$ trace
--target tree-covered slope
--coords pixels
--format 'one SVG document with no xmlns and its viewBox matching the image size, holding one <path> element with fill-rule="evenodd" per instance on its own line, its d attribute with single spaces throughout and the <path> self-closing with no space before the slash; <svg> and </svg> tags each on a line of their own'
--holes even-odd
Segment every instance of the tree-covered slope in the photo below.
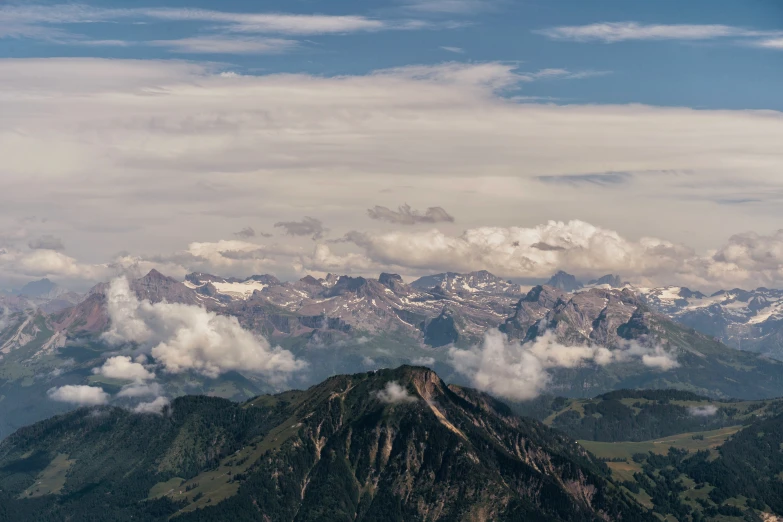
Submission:
<svg viewBox="0 0 783 522">
<path fill-rule="evenodd" d="M 653 520 L 608 478 L 607 468 L 570 439 L 536 421 L 515 416 L 508 407 L 483 394 L 468 389 L 447 387 L 431 370 L 403 367 L 398 369 L 335 377 L 306 391 L 259 397 L 242 405 L 217 398 L 185 397 L 175 400 L 164 415 L 139 415 L 115 408 L 83 409 L 24 428 L 0 444 L 0 520 L 166 520 L 313 520 L 569 520 Z"/>
</svg>

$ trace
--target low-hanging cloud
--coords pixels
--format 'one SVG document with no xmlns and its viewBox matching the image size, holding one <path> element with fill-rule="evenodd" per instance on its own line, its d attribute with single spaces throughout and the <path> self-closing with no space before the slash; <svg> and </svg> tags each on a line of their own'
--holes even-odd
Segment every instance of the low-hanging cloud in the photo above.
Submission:
<svg viewBox="0 0 783 522">
<path fill-rule="evenodd" d="M 384 389 L 376 392 L 377 398 L 383 402 L 389 404 L 415 402 L 417 398 L 409 394 L 407 390 L 396 381 L 391 381 L 386 384 Z"/>
<path fill-rule="evenodd" d="M 283 221 L 275 223 L 274 227 L 284 229 L 286 234 L 292 236 L 311 236 L 313 240 L 321 239 L 328 230 L 319 219 L 306 216 L 302 221 Z"/>
<path fill-rule="evenodd" d="M 411 360 L 412 364 L 422 366 L 428 367 L 432 367 L 437 361 L 432 357 L 421 356 L 423 357 L 418 357 Z"/>
<path fill-rule="evenodd" d="M 509 339 L 498 330 L 490 330 L 485 333 L 483 343 L 468 349 L 451 348 L 449 352 L 451 363 L 458 372 L 468 377 L 476 388 L 513 400 L 525 400 L 535 398 L 543 392 L 552 380 L 550 370 L 558 368 L 574 368 L 587 364 L 604 366 L 615 363 L 640 362 L 646 366 L 661 371 L 669 370 L 678 366 L 676 359 L 660 346 L 647 347 L 633 341 L 612 349 L 600 346 L 589 346 L 583 345 L 569 346 L 559 343 L 552 332 L 547 332 L 533 341 L 525 343 Z"/>
<path fill-rule="evenodd" d="M 690 415 L 700 417 L 707 417 L 715 415 L 719 409 L 713 405 L 707 405 L 705 406 L 697 406 L 689 407 L 688 411 Z"/>
<path fill-rule="evenodd" d="M 170 403 L 169 399 L 165 397 L 156 397 L 155 399 L 149 402 L 142 402 L 135 406 L 132 411 L 135 413 L 146 414 L 162 414 L 163 411 Z"/>
<path fill-rule="evenodd" d="M 366 211 L 371 219 L 386 221 L 394 224 L 411 225 L 426 223 L 453 222 L 456 220 L 446 210 L 441 207 L 428 207 L 424 213 L 411 208 L 407 203 L 398 207 L 397 211 L 391 209 L 383 206 L 376 206 Z"/>
<path fill-rule="evenodd" d="M 158 397 L 163 395 L 163 388 L 158 382 L 135 382 L 130 384 L 123 386 L 117 394 L 117 397 L 125 398 Z"/>
<path fill-rule="evenodd" d="M 66 385 L 48 390 L 47 394 L 50 399 L 61 402 L 65 402 L 85 406 L 91 406 L 108 404 L 110 396 L 102 388 L 84 385 Z"/>
<path fill-rule="evenodd" d="M 93 369 L 93 373 L 102 375 L 109 378 L 141 382 L 153 379 L 155 378 L 155 374 L 147 369 L 142 363 L 132 361 L 130 357 L 126 356 L 116 356 L 109 358 L 101 367 Z"/>
<path fill-rule="evenodd" d="M 193 371 L 209 377 L 215 377 L 229 371 L 242 371 L 265 374 L 271 380 L 280 379 L 291 373 L 304 368 L 305 363 L 295 358 L 292 353 L 279 347 L 272 348 L 265 339 L 242 328 L 235 317 L 221 316 L 200 307 L 175 303 L 140 301 L 130 289 L 126 278 L 113 279 L 107 291 L 107 308 L 111 321 L 111 327 L 102 337 L 111 344 L 135 343 L 140 345 L 151 354 L 155 361 L 168 373 L 179 373 Z"/>
</svg>

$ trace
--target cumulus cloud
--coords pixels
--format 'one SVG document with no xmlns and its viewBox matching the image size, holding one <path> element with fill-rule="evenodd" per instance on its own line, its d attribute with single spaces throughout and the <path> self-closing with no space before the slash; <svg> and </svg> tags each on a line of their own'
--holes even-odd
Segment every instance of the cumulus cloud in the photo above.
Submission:
<svg viewBox="0 0 783 522">
<path fill-rule="evenodd" d="M 168 398 L 164 397 L 156 397 L 153 401 L 140 403 L 134 407 L 132 411 L 135 413 L 146 414 L 161 414 L 165 408 L 169 406 L 170 402 Z"/>
<path fill-rule="evenodd" d="M 328 230 L 325 228 L 320 220 L 308 216 L 300 221 L 294 221 L 278 222 L 274 224 L 274 227 L 279 228 L 283 228 L 286 234 L 292 236 L 312 236 L 313 240 L 321 239 Z"/>
<path fill-rule="evenodd" d="M 304 367 L 305 363 L 295 358 L 292 353 L 279 347 L 272 348 L 266 340 L 242 328 L 235 317 L 221 316 L 200 307 L 175 303 L 140 301 L 130 289 L 127 279 L 123 277 L 112 281 L 107 291 L 107 308 L 111 321 L 111 328 L 102 336 L 110 344 L 137 343 L 150 352 L 156 363 L 169 373 L 180 373 L 192 370 L 210 378 L 232 370 L 265 374 L 271 379 L 279 379 Z"/>
<path fill-rule="evenodd" d="M 436 362 L 434 358 L 430 357 L 419 357 L 411 360 L 412 363 L 416 365 L 424 366 L 429 367 L 433 366 Z"/>
<path fill-rule="evenodd" d="M 706 417 L 715 415 L 719 409 L 715 406 L 711 405 L 707 405 L 705 406 L 699 406 L 689 407 L 688 410 L 689 414 L 693 416 L 697 416 Z"/>
<path fill-rule="evenodd" d="M 50 399 L 61 402 L 66 402 L 86 406 L 91 406 L 107 404 L 110 397 L 108 393 L 104 392 L 102 388 L 84 385 L 67 385 L 50 389 L 47 393 Z"/>
<path fill-rule="evenodd" d="M 423 213 L 413 209 L 408 204 L 404 204 L 395 211 L 383 206 L 377 206 L 367 211 L 370 218 L 385 221 L 392 223 L 406 225 L 413 225 L 423 223 L 454 222 L 454 218 L 441 207 L 430 207 Z"/>
<path fill-rule="evenodd" d="M 143 365 L 138 362 L 133 362 L 129 356 L 116 356 L 107 359 L 101 367 L 93 369 L 93 373 L 102 375 L 109 378 L 124 380 L 128 380 L 140 382 L 154 379 L 156 374 L 146 369 Z"/>
<path fill-rule="evenodd" d="M 646 347 L 634 341 L 613 349 L 597 346 L 569 346 L 561 344 L 550 331 L 532 341 L 525 343 L 509 339 L 496 329 L 485 332 L 483 343 L 468 349 L 451 348 L 449 354 L 453 367 L 460 373 L 470 378 L 475 388 L 514 400 L 525 400 L 534 398 L 542 393 L 552 380 L 550 370 L 558 368 L 574 368 L 587 364 L 604 365 L 637 361 L 653 369 L 664 371 L 678 366 L 676 359 L 661 347 Z"/>
<path fill-rule="evenodd" d="M 718 249 L 701 255 L 688 246 L 653 237 L 642 237 L 635 241 L 625 238 L 615 231 L 595 226 L 579 220 L 566 222 L 553 221 L 534 227 L 482 227 L 469 229 L 458 235 L 451 235 L 436 229 L 423 231 L 353 232 L 343 238 L 364 250 L 364 256 L 351 258 L 352 266 L 391 266 L 424 271 L 448 271 L 464 272 L 485 269 L 503 277 L 547 277 L 561 269 L 587 280 L 608 273 L 622 273 L 625 278 L 639 285 L 678 284 L 712 291 L 721 287 L 752 286 L 775 286 L 783 283 L 783 229 L 768 235 L 749 233 L 734 235 Z"/>
<path fill-rule="evenodd" d="M 163 388 L 158 382 L 134 382 L 134 383 L 123 386 L 117 394 L 117 397 L 132 398 L 147 397 L 151 396 L 156 397 L 163 395 Z"/>
<path fill-rule="evenodd" d="M 0 248 L 0 276 L 5 275 L 15 278 L 36 277 L 49 277 L 68 278 L 94 281 L 98 281 L 107 276 L 111 275 L 111 270 L 107 264 L 94 265 L 80 262 L 76 259 L 56 250 L 48 249 L 36 249 L 29 251 L 24 251 L 12 248 Z"/>
<path fill-rule="evenodd" d="M 386 385 L 384 389 L 376 392 L 377 398 L 383 402 L 391 404 L 402 403 L 415 402 L 417 398 L 409 394 L 407 390 L 396 381 L 389 381 Z"/>
<path fill-rule="evenodd" d="M 52 235 L 43 235 L 29 242 L 28 245 L 30 249 L 36 250 L 40 249 L 45 250 L 55 250 L 57 251 L 66 249 L 61 239 Z"/>
</svg>

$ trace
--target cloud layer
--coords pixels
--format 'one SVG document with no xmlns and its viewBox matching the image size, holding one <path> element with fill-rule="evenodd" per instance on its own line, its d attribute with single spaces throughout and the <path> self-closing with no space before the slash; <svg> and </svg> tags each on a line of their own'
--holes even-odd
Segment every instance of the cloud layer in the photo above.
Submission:
<svg viewBox="0 0 783 522">
<path fill-rule="evenodd" d="M 184 62 L 81 59 L 0 60 L 0 101 L 7 109 L 0 125 L 0 148 L 5 168 L 0 184 L 1 220 L 0 279 L 11 284 L 46 276 L 59 280 L 100 281 L 127 270 L 156 268 L 181 278 L 190 269 L 235 276 L 271 272 L 284 278 L 300 277 L 310 269 L 373 274 L 388 267 L 406 275 L 445 269 L 489 269 L 513 277 L 547 277 L 553 267 L 620 273 L 625 277 L 696 285 L 764 284 L 781 278 L 771 269 L 754 275 L 742 260 L 729 264 L 712 257 L 729 235 L 757 229 L 762 239 L 779 225 L 772 210 L 783 196 L 778 149 L 783 137 L 783 118 L 776 112 L 699 110 L 637 106 L 523 104 L 512 96 L 531 82 L 567 75 L 554 69 L 524 71 L 504 63 L 450 63 L 389 69 L 358 76 L 320 77 L 298 74 L 237 75 L 216 66 Z M 441 209 L 458 210 L 459 226 L 441 219 L 437 231 L 388 231 L 388 221 L 417 221 L 396 207 L 402 199 L 414 209 L 430 209 L 435 192 Z M 543 258 L 526 246 L 514 252 L 512 236 L 559 228 L 578 244 L 592 234 L 591 244 Z M 255 227 L 293 233 L 278 241 L 225 240 L 252 220 Z M 311 245 L 327 226 L 338 237 L 357 229 L 362 245 Z M 29 249 L 29 239 L 57 233 L 69 247 L 68 252 Z M 387 222 L 362 218 L 369 201 L 386 210 Z M 30 213 L 50 218 L 47 223 L 18 223 Z M 619 258 L 600 250 L 615 242 Z M 676 268 L 671 277 L 659 278 L 669 264 Z M 588 253 L 581 266 L 576 254 Z"/>
<path fill-rule="evenodd" d="M 560 344 L 550 331 L 528 343 L 510 340 L 498 330 L 488 330 L 485 334 L 483 343 L 470 349 L 452 348 L 449 353 L 452 364 L 457 371 L 468 377 L 476 388 L 513 400 L 527 400 L 537 397 L 547 388 L 552 378 L 550 371 L 557 368 L 574 368 L 588 364 L 603 366 L 620 363 L 637 362 L 660 371 L 666 371 L 678 366 L 676 359 L 661 347 L 646 347 L 636 342 L 630 342 L 623 346 L 611 350 L 600 346 L 568 346 Z"/>
</svg>

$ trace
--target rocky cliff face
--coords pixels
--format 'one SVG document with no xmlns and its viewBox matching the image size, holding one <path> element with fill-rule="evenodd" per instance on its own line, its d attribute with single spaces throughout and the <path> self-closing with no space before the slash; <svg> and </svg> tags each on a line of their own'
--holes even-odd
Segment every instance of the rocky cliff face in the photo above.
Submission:
<svg viewBox="0 0 783 522">
<path fill-rule="evenodd" d="M 609 347 L 619 345 L 618 328 L 629 321 L 632 315 L 643 304 L 631 290 L 610 290 L 595 288 L 576 293 L 568 293 L 554 287 L 546 285 L 536 287 L 518 302 L 513 316 L 506 320 L 501 329 L 514 338 L 525 340 L 532 340 L 546 331 L 552 332 L 562 341 L 569 344 L 593 343 Z"/>
</svg>

